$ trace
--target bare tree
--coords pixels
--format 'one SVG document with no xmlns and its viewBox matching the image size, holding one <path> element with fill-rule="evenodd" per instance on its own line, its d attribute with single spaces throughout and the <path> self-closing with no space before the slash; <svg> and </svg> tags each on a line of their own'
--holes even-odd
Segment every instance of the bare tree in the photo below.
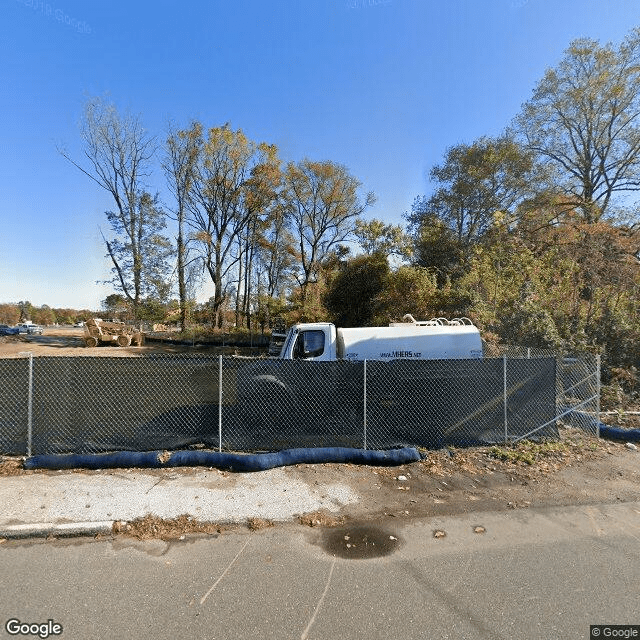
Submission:
<svg viewBox="0 0 640 640">
<path fill-rule="evenodd" d="M 547 71 L 515 122 L 517 129 L 529 148 L 543 159 L 556 171 L 559 193 L 571 197 L 570 206 L 579 208 L 586 223 L 597 222 L 611 207 L 614 195 L 634 192 L 640 189 L 640 30 L 636 27 L 616 50 L 610 43 L 602 47 L 597 41 L 584 38 L 572 42 L 559 65 Z"/>
<path fill-rule="evenodd" d="M 103 236 L 108 253 L 113 265 L 114 283 L 132 305 L 135 318 L 139 317 L 140 306 L 145 295 L 156 293 L 159 287 L 164 289 L 166 270 L 166 261 L 169 252 L 168 241 L 160 232 L 165 226 L 164 215 L 156 199 L 147 192 L 145 182 L 149 175 L 151 160 L 156 150 L 155 139 L 145 131 L 138 117 L 129 115 L 121 116 L 114 105 L 95 97 L 87 102 L 81 126 L 81 135 L 84 145 L 84 154 L 89 163 L 88 169 L 71 158 L 66 151 L 60 150 L 62 156 L 114 197 L 115 209 L 105 213 L 116 237 L 109 239 Z"/>
<path fill-rule="evenodd" d="M 196 166 L 202 145 L 202 125 L 195 121 L 190 128 L 182 130 L 170 130 L 167 137 L 163 167 L 167 179 L 168 187 L 174 196 L 176 204 L 176 209 L 175 213 L 178 226 L 178 233 L 176 241 L 177 251 L 177 263 L 178 289 L 180 305 L 180 324 L 183 331 L 187 326 L 189 301 L 187 281 L 188 277 L 187 262 L 187 240 L 185 236 L 185 222 L 188 204 L 194 180 Z"/>
</svg>

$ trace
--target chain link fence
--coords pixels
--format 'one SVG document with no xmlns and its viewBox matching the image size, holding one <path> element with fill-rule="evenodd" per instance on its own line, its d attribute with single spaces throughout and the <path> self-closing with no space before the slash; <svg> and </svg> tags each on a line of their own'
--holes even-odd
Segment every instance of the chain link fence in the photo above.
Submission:
<svg viewBox="0 0 640 640">
<path fill-rule="evenodd" d="M 599 422 L 599 365 L 597 357 L 564 358 L 541 352 L 508 350 L 475 360 L 422 360 L 317 362 L 175 355 L 136 357 L 21 357 L 0 360 L 0 453 L 7 455 L 90 453 L 124 450 L 140 451 L 200 447 L 234 451 L 274 451 L 287 448 L 341 446 L 376 449 L 412 446 L 431 448 L 512 442 L 525 438 L 556 437 L 559 421 L 597 433 Z"/>
</svg>

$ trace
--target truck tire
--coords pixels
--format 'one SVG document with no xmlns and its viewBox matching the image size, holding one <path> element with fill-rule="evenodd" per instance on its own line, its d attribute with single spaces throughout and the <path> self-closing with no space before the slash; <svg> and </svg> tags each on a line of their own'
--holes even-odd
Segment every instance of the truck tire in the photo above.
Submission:
<svg viewBox="0 0 640 640">
<path fill-rule="evenodd" d="M 126 347 L 130 346 L 131 342 L 131 336 L 127 335 L 119 335 L 117 338 L 117 344 L 121 347 Z"/>
<path fill-rule="evenodd" d="M 85 345 L 88 347 L 95 347 L 99 344 L 97 338 L 90 336 L 84 338 Z"/>
</svg>

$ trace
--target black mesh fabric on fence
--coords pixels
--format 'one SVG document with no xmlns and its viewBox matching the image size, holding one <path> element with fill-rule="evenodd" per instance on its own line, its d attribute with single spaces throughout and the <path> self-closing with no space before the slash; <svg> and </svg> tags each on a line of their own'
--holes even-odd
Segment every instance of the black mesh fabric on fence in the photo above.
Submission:
<svg viewBox="0 0 640 640">
<path fill-rule="evenodd" d="M 13 455 L 26 455 L 29 418 L 29 376 L 30 360 L 26 358 L 0 359 L 0 454 Z"/>
<path fill-rule="evenodd" d="M 118 357 L 76 358 L 40 357 L 34 359 L 34 403 L 33 451 L 40 453 L 87 453 L 123 450 L 177 449 L 198 443 L 217 444 L 218 384 L 218 360 L 211 358 L 186 357 L 134 358 Z"/>
<path fill-rule="evenodd" d="M 383 449 L 404 446 L 435 448 L 445 445 L 486 444 L 532 436 L 556 436 L 556 362 L 554 358 L 371 362 L 316 362 L 184 356 L 151 357 L 40 357 L 0 361 L 0 374 L 4 380 L 0 395 L 0 453 L 23 455 L 27 450 L 29 381 L 29 361 L 33 363 L 31 398 L 31 453 L 92 453 L 123 450 L 173 450 L 197 445 L 240 451 L 280 450 L 284 448 L 342 446 Z"/>
<path fill-rule="evenodd" d="M 503 442 L 517 438 L 544 425 L 535 435 L 544 437 L 557 436 L 557 430 L 553 420 L 555 413 L 555 361 L 552 357 L 528 360 L 507 360 L 505 386 L 505 361 L 501 359 L 434 361 L 397 361 L 389 364 L 380 362 L 367 363 L 368 414 L 371 423 L 368 429 L 370 436 L 369 442 L 372 447 L 383 447 L 397 444 L 438 448 L 444 445 L 462 446 Z"/>
</svg>

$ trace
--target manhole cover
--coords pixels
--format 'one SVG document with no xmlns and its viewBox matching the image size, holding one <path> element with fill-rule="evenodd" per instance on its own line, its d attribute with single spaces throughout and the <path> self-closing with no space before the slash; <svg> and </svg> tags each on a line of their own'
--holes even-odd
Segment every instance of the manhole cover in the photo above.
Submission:
<svg viewBox="0 0 640 640">
<path fill-rule="evenodd" d="M 338 557 L 350 559 L 363 559 L 379 557 L 390 555 L 400 547 L 400 540 L 393 532 L 371 525 L 354 525 L 337 528 L 326 529 L 323 533 L 322 546 L 330 554 Z"/>
</svg>

